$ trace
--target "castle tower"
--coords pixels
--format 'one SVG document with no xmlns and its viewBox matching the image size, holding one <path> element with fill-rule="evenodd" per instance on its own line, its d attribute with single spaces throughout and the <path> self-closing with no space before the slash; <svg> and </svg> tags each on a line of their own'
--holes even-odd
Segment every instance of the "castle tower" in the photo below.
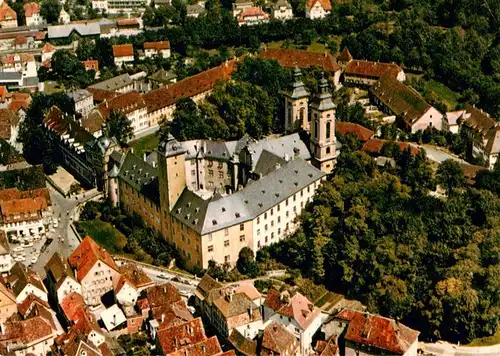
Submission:
<svg viewBox="0 0 500 356">
<path fill-rule="evenodd" d="M 160 217 L 163 237 L 172 237 L 170 213 L 186 186 L 185 163 L 185 149 L 170 133 L 166 141 L 161 142 L 157 150 L 158 156 L 159 189 L 160 195 Z"/>
<path fill-rule="evenodd" d="M 294 74 L 295 79 L 293 85 L 292 90 L 284 94 L 285 102 L 285 132 L 292 132 L 301 128 L 305 130 L 309 130 L 308 107 L 309 95 L 310 95 L 301 79 L 301 71 L 296 67 Z"/>
<path fill-rule="evenodd" d="M 334 104 L 327 80 L 323 78 L 319 82 L 319 91 L 310 105 L 311 117 L 312 117 L 310 131 L 311 140 L 310 141 L 310 147 L 313 158 L 313 164 L 319 169 L 326 173 L 330 173 L 335 166 L 337 154 L 336 149 L 335 123 L 336 105 Z"/>
</svg>

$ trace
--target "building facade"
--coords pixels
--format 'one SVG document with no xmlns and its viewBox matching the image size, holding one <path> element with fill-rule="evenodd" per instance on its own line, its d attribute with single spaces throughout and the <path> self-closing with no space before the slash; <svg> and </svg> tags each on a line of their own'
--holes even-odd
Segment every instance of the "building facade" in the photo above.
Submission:
<svg viewBox="0 0 500 356">
<path fill-rule="evenodd" d="M 161 41 L 157 42 L 145 42 L 144 45 L 144 53 L 145 57 L 150 58 L 161 55 L 163 59 L 164 58 L 169 58 L 171 54 L 170 46 L 170 42 L 168 41 Z"/>
<path fill-rule="evenodd" d="M 326 17 L 331 11 L 331 4 L 330 0 L 309 0 L 306 4 L 305 8 L 305 12 L 306 18 L 315 19 L 320 19 Z"/>
<path fill-rule="evenodd" d="M 122 45 L 113 45 L 112 47 L 114 59 L 114 62 L 117 67 L 120 67 L 125 64 L 126 65 L 132 64 L 134 60 L 134 52 L 132 44 L 124 44 Z"/>
</svg>

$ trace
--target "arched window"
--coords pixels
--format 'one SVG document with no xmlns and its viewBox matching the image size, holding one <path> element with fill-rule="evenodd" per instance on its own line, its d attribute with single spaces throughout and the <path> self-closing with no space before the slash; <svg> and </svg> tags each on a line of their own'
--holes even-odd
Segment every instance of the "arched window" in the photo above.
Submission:
<svg viewBox="0 0 500 356">
<path fill-rule="evenodd" d="M 302 106 L 299 111 L 299 112 L 300 123 L 302 124 L 304 120 L 305 110 L 304 106 L 303 108 Z"/>
<path fill-rule="evenodd" d="M 314 129 L 314 137 L 317 138 L 318 138 L 318 123 L 317 121 L 313 121 Z"/>
<path fill-rule="evenodd" d="M 326 138 L 329 139 L 331 135 L 330 130 L 331 132 L 331 122 L 327 122 L 326 125 Z"/>
</svg>

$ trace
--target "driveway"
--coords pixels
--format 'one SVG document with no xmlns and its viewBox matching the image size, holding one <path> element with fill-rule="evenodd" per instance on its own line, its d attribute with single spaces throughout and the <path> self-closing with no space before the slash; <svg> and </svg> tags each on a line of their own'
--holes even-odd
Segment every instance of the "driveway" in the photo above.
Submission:
<svg viewBox="0 0 500 356">
<path fill-rule="evenodd" d="M 469 164 L 467 162 L 460 158 L 456 156 L 445 151 L 438 147 L 429 145 L 418 145 L 414 145 L 425 150 L 426 154 L 429 159 L 438 163 L 441 163 L 447 160 L 451 159 L 461 163 Z"/>
</svg>

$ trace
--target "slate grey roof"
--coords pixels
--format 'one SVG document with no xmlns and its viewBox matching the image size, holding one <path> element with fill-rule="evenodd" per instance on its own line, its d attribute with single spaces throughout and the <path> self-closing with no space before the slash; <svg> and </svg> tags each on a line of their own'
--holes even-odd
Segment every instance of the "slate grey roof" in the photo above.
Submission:
<svg viewBox="0 0 500 356">
<path fill-rule="evenodd" d="M 329 86 L 327 80 L 324 78 L 319 81 L 319 91 L 310 106 L 318 110 L 319 111 L 323 111 L 332 109 L 337 108 L 332 99 L 332 94 L 330 93 Z"/>
<path fill-rule="evenodd" d="M 39 78 L 36 76 L 32 77 L 27 77 L 23 78 L 22 88 L 23 87 L 32 87 L 37 86 L 39 82 Z"/>
<path fill-rule="evenodd" d="M 158 171 L 133 153 L 128 152 L 120 168 L 118 175 L 120 179 L 132 187 L 137 191 L 159 206 L 160 203 L 159 198 Z"/>
<path fill-rule="evenodd" d="M 95 84 L 89 87 L 90 88 L 91 88 L 110 91 L 116 91 L 122 88 L 133 84 L 133 80 L 130 78 L 129 74 L 123 74 L 112 78 Z"/>
<path fill-rule="evenodd" d="M 279 10 L 281 7 L 292 8 L 291 4 L 286 0 L 278 0 L 274 6 L 275 9 Z"/>
<path fill-rule="evenodd" d="M 177 78 L 177 75 L 171 71 L 167 71 L 163 69 L 160 69 L 160 70 L 152 74 L 148 77 L 149 80 L 156 81 L 162 83 L 169 83 L 173 80 Z"/>
<path fill-rule="evenodd" d="M 264 176 L 275 170 L 279 167 L 286 164 L 287 162 L 285 159 L 275 155 L 274 153 L 264 150 L 260 156 L 259 160 L 257 162 L 254 172 L 255 174 Z"/>
<path fill-rule="evenodd" d="M 308 97 L 310 94 L 301 79 L 301 73 L 300 69 L 296 66 L 294 73 L 294 75 L 295 79 L 291 90 L 285 93 L 287 96 L 293 99 L 297 99 L 305 97 Z"/>
<path fill-rule="evenodd" d="M 79 90 L 72 91 L 67 93 L 68 96 L 76 103 L 89 97 L 92 96 L 92 93 L 85 89 L 77 89 Z"/>
<path fill-rule="evenodd" d="M 0 81 L 13 80 L 20 80 L 22 77 L 22 73 L 20 72 L 0 72 Z"/>
<path fill-rule="evenodd" d="M 182 193 L 171 212 L 173 216 L 202 235 L 253 219 L 267 210 L 290 197 L 312 183 L 322 178 L 325 174 L 302 159 L 298 158 L 288 163 L 258 180 L 250 183 L 243 189 L 233 194 L 223 197 L 218 196 L 207 200 L 203 199 L 187 188 Z"/>
<path fill-rule="evenodd" d="M 275 138 L 266 138 L 262 140 L 248 142 L 247 149 L 251 156 L 251 164 L 252 168 L 251 171 L 255 171 L 258 162 L 263 151 L 266 150 L 273 153 L 273 154 L 286 160 L 293 158 L 300 158 L 304 160 L 308 160 L 311 158 L 309 150 L 301 139 L 298 133 L 292 134 Z"/>
<path fill-rule="evenodd" d="M 48 37 L 49 39 L 69 37 L 73 31 L 77 32 L 81 36 L 88 36 L 99 35 L 101 34 L 100 25 L 98 22 L 92 22 L 88 23 L 83 23 L 62 25 L 50 26 L 48 28 Z"/>
</svg>

